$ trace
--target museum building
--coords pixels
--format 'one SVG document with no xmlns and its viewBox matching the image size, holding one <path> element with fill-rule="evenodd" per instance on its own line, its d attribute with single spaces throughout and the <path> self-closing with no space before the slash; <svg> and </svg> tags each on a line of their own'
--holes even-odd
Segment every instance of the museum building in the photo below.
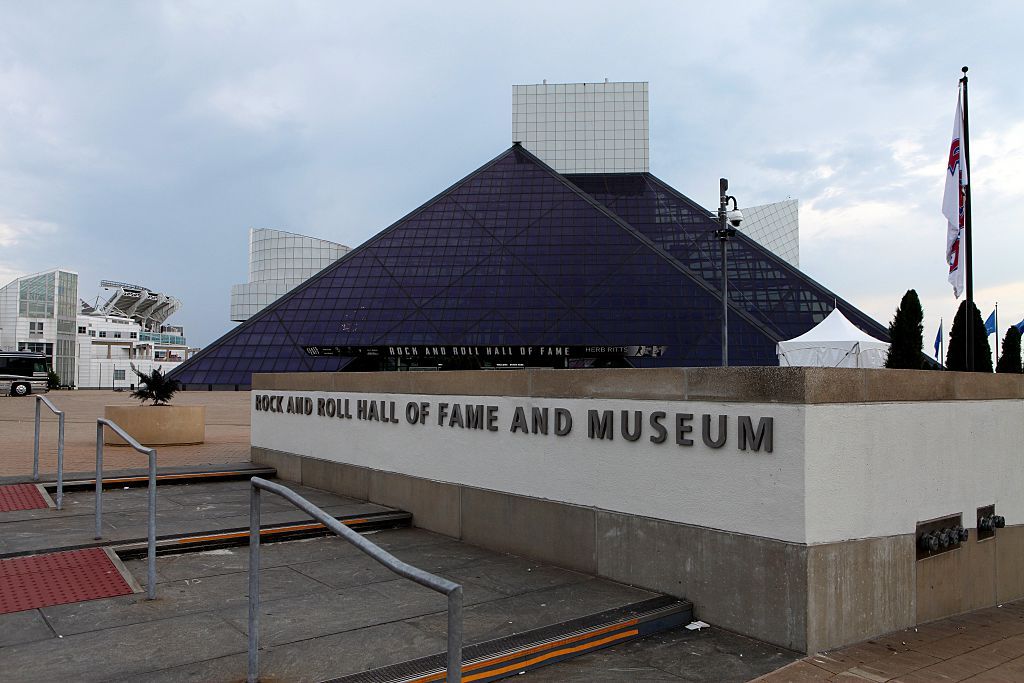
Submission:
<svg viewBox="0 0 1024 683">
<path fill-rule="evenodd" d="M 516 142 L 510 148 L 228 332 L 171 374 L 189 389 L 246 389 L 255 372 L 345 371 L 541 367 L 649 367 L 718 366 L 721 360 L 721 257 L 715 216 L 649 172 L 561 174 Z M 729 315 L 730 365 L 778 365 L 776 343 L 804 333 L 837 307 L 855 326 L 886 341 L 887 329 L 750 237 L 739 233 L 728 243 Z"/>
</svg>

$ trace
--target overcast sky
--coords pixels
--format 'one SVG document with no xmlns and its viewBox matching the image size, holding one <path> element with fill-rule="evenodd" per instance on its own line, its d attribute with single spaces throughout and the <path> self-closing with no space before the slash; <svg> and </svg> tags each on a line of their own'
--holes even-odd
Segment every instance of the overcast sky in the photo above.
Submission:
<svg viewBox="0 0 1024 683">
<path fill-rule="evenodd" d="M 1024 318 L 1024 93 L 1023 2 L 609 2 L 373 3 L 321 2 L 0 2 L 0 282 L 59 265 L 80 272 L 80 297 L 94 298 L 101 278 L 135 282 L 180 297 L 185 307 L 170 321 L 184 324 L 191 344 L 205 345 L 228 330 L 229 286 L 247 279 L 247 232 L 250 227 L 279 228 L 356 246 L 510 145 L 512 84 L 641 80 L 650 82 L 651 171 L 705 206 L 716 205 L 718 178 L 726 175 L 741 206 L 799 198 L 802 269 L 887 325 L 905 289 L 916 288 L 924 303 L 929 350 L 941 315 L 948 329 L 956 306 L 944 267 L 945 221 L 939 209 L 961 65 L 969 65 L 977 303 L 985 316 L 999 300 L 1001 329 Z"/>
</svg>

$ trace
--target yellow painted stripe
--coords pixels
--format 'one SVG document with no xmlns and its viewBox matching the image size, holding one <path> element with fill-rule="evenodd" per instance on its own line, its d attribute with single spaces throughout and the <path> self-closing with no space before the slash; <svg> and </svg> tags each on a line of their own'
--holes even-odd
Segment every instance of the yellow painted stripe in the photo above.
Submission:
<svg viewBox="0 0 1024 683">
<path fill-rule="evenodd" d="M 633 619 L 583 634 L 550 643 L 542 644 L 506 655 L 463 666 L 463 673 L 485 668 L 489 670 L 468 677 L 464 676 L 463 680 L 467 682 L 512 671 L 562 655 L 582 651 L 624 638 L 638 635 L 638 629 L 633 629 L 582 645 L 569 648 L 565 646 L 609 632 L 636 625 L 639 620 Z M 498 664 L 547 650 L 554 647 L 561 649 L 497 670 L 489 669 Z M 442 672 L 410 680 L 409 683 L 429 683 L 446 680 L 446 673 Z"/>
<path fill-rule="evenodd" d="M 632 619 L 601 628 L 592 630 L 582 634 L 556 641 L 541 644 L 503 656 L 475 663 L 464 667 L 464 671 L 472 671 L 480 668 L 492 666 L 514 659 L 520 658 L 555 647 L 561 647 L 607 633 L 639 624 L 637 619 Z"/>
<path fill-rule="evenodd" d="M 233 532 L 175 539 L 176 543 L 183 544 L 197 543 L 207 541 L 230 539 L 244 537 L 248 537 L 250 531 Z M 270 535 L 287 532 L 308 530 L 325 528 L 322 523 L 308 523 L 310 524 L 295 525 L 264 529 L 260 530 L 260 536 Z M 369 522 L 369 519 L 361 518 L 362 519 L 340 520 L 342 524 L 349 526 Z"/>
<path fill-rule="evenodd" d="M 522 669 L 563 655 L 581 652 L 620 640 L 638 635 L 639 631 L 635 629 L 615 634 L 602 639 L 585 644 L 559 650 L 535 657 L 524 662 L 499 669 L 486 671 L 463 678 L 466 683 L 473 681 Z"/>
</svg>

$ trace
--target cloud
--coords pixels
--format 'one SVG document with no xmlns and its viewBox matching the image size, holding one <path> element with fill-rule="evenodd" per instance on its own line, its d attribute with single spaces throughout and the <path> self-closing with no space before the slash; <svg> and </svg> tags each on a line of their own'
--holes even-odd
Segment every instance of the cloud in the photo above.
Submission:
<svg viewBox="0 0 1024 683">
<path fill-rule="evenodd" d="M 974 185 L 984 189 L 985 193 L 996 196 L 1001 196 L 1003 201 L 1014 198 L 1024 198 L 1024 119 L 999 128 L 995 131 L 987 131 L 971 140 L 971 167 Z"/>
<path fill-rule="evenodd" d="M 0 288 L 16 279 L 36 269 L 26 270 L 25 266 L 26 262 L 31 263 L 31 259 L 20 258 L 25 254 L 25 248 L 35 244 L 42 240 L 53 239 L 60 229 L 56 224 L 29 219 L 6 219 L 0 218 L 0 248 L 4 249 L 0 263 Z"/>
<path fill-rule="evenodd" d="M 25 218 L 17 219 L 0 219 L 0 247 L 14 247 L 29 241 L 34 242 L 51 239 L 58 230 L 58 226 L 53 223 Z"/>
<path fill-rule="evenodd" d="M 800 213 L 801 240 L 823 241 L 856 239 L 861 241 L 878 240 L 893 230 L 893 226 L 911 225 L 912 212 L 906 205 L 896 202 L 872 201 L 868 200 L 854 201 L 845 199 L 833 206 L 828 206 L 828 200 L 836 198 L 826 191 L 822 196 L 801 202 Z M 835 188 L 836 195 L 841 195 L 843 189 Z"/>
<path fill-rule="evenodd" d="M 282 124 L 300 122 L 304 112 L 308 112 L 307 97 L 301 81 L 290 65 L 281 64 L 251 72 L 236 80 L 219 85 L 203 97 L 200 108 L 204 105 L 209 111 L 231 123 L 256 132 L 262 132 Z"/>
</svg>

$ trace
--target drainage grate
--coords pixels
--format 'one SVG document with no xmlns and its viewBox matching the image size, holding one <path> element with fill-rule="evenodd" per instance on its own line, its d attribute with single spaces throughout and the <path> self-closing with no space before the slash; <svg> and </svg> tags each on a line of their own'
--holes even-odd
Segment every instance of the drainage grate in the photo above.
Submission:
<svg viewBox="0 0 1024 683">
<path fill-rule="evenodd" d="M 83 550 L 62 552 L 0 560 L 0 614 L 26 610 L 53 605 L 70 603 L 129 594 L 133 591 L 103 548 L 91 548 Z"/>
<path fill-rule="evenodd" d="M 6 512 L 22 510 L 44 509 L 50 506 L 35 484 L 14 484 L 0 486 L 0 512 Z"/>
</svg>

